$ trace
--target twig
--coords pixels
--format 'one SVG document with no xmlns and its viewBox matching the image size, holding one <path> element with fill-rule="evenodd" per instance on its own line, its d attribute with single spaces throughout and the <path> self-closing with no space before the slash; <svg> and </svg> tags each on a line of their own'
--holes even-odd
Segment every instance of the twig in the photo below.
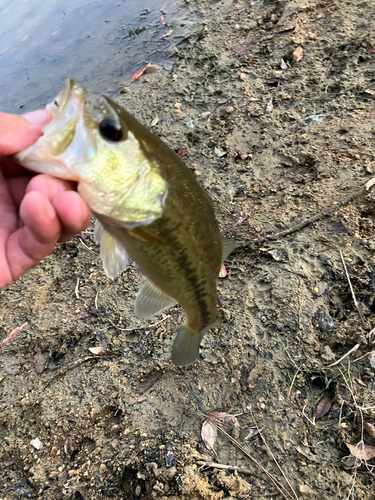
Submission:
<svg viewBox="0 0 375 500">
<path fill-rule="evenodd" d="M 316 426 L 315 419 L 314 417 L 314 421 L 311 421 L 305 413 L 304 411 L 307 405 L 307 403 L 306 403 L 303 408 L 302 410 L 302 414 L 306 419 L 308 422 L 314 426 Z"/>
<path fill-rule="evenodd" d="M 300 365 L 297 370 L 292 380 L 292 382 L 288 392 L 288 400 L 291 394 L 292 389 L 297 376 L 302 365 Z"/>
<path fill-rule="evenodd" d="M 247 456 L 259 467 L 262 469 L 262 470 L 273 483 L 283 496 L 285 498 L 289 500 L 292 498 L 289 493 L 284 487 L 276 478 L 276 477 L 269 473 L 265 467 L 252 456 L 250 452 L 224 430 L 218 422 L 212 421 L 215 419 L 210 419 L 212 424 L 219 430 Z"/>
<path fill-rule="evenodd" d="M 153 324 L 149 325 L 136 326 L 128 328 L 121 328 L 116 325 L 111 321 L 107 318 L 108 320 L 111 324 L 113 326 L 119 330 L 124 331 L 134 331 L 144 329 L 148 329 L 153 328 L 157 326 L 172 316 L 168 315 L 166 317 L 157 322 Z"/>
<path fill-rule="evenodd" d="M 356 351 L 360 346 L 360 344 L 356 344 L 354 347 L 338 360 L 331 364 L 327 366 L 323 367 L 323 369 L 331 368 L 332 367 L 338 364 L 348 356 Z"/>
<path fill-rule="evenodd" d="M 75 289 L 75 294 L 78 300 L 80 298 L 79 295 L 79 288 L 80 278 L 77 278 L 77 281 Z"/>
<path fill-rule="evenodd" d="M 247 242 L 237 246 L 232 253 L 236 252 L 240 250 L 256 244 L 260 244 L 268 240 L 274 240 L 284 236 L 290 234 L 303 228 L 308 225 L 313 223 L 342 206 L 348 203 L 355 198 L 361 195 L 365 190 L 369 190 L 375 183 L 375 178 L 374 177 L 356 191 L 348 195 L 344 198 L 334 203 L 319 213 L 289 228 L 279 232 L 267 235 L 261 238 Z"/>
<path fill-rule="evenodd" d="M 95 297 L 95 309 L 98 310 L 98 302 L 99 290 L 98 290 Z"/>
<path fill-rule="evenodd" d="M 363 326 L 364 326 L 364 319 L 362 315 L 362 313 L 357 302 L 353 288 L 351 282 L 346 265 L 341 249 L 339 249 L 341 258 L 346 275 L 349 285 L 352 295 L 355 306 L 356 307 L 361 321 Z"/>
<path fill-rule="evenodd" d="M 0 345 L 0 349 L 3 349 L 13 341 L 19 333 L 20 333 L 28 326 L 28 322 L 25 322 L 20 326 L 11 331 L 1 342 Z"/>
<path fill-rule="evenodd" d="M 362 356 L 353 360 L 352 359 L 352 363 L 355 363 L 364 358 L 368 356 L 373 352 L 375 353 L 375 351 L 370 351 L 372 352 L 368 352 Z"/>
<path fill-rule="evenodd" d="M 100 359 L 104 357 L 112 356 L 116 356 L 119 354 L 117 353 L 105 353 L 101 355 L 89 356 L 88 356 L 84 358 L 81 358 L 71 363 L 64 368 L 59 371 L 47 384 L 44 388 L 43 390 L 46 390 L 51 384 L 51 383 L 59 377 L 66 374 L 69 371 L 77 367 L 78 366 L 95 359 L 96 360 Z"/>
<path fill-rule="evenodd" d="M 79 243 L 80 243 L 88 250 L 92 253 L 95 253 L 89 246 L 85 244 L 81 237 L 79 237 Z"/>
<path fill-rule="evenodd" d="M 280 466 L 274 455 L 268 445 L 262 433 L 262 429 L 260 429 L 257 425 L 258 430 L 263 442 L 265 445 L 269 453 L 273 459 L 281 473 L 290 488 L 294 495 L 296 499 L 297 500 L 298 500 L 298 497 L 291 484 L 288 479 L 283 470 Z M 255 424 L 256 426 L 256 422 L 255 420 L 252 411 L 251 413 L 252 417 Z"/>
<path fill-rule="evenodd" d="M 226 465 L 213 462 L 200 461 L 196 461 L 197 465 L 201 465 L 207 467 L 220 469 L 229 470 L 235 470 L 235 471 L 252 475 L 253 473 L 254 472 L 249 469 L 245 468 L 236 466 Z"/>
</svg>

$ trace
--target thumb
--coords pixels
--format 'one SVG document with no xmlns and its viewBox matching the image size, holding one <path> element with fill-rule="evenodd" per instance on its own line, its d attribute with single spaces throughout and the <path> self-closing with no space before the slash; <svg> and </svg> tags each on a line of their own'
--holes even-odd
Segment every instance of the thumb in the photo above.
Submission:
<svg viewBox="0 0 375 500">
<path fill-rule="evenodd" d="M 0 113 L 0 156 L 3 155 L 7 156 L 19 152 L 35 143 L 38 138 L 42 135 L 42 128 L 51 120 L 51 116 L 49 112 L 45 110 L 38 110 L 22 116 L 4 113 Z"/>
</svg>

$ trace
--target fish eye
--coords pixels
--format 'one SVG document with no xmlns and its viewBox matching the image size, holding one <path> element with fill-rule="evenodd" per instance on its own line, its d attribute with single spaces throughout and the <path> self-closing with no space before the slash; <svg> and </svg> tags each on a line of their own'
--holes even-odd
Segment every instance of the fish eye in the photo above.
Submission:
<svg viewBox="0 0 375 500">
<path fill-rule="evenodd" d="M 99 125 L 99 131 L 102 137 L 107 140 L 117 142 L 122 140 L 123 134 L 120 125 L 115 121 L 108 118 L 104 118 Z"/>
</svg>

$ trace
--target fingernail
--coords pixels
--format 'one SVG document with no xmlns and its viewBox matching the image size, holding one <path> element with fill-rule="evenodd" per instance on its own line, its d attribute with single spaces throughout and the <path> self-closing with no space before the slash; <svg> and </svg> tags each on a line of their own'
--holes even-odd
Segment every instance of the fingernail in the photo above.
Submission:
<svg viewBox="0 0 375 500">
<path fill-rule="evenodd" d="M 32 112 L 24 114 L 23 116 L 28 122 L 34 126 L 42 126 L 48 123 L 51 119 L 51 114 L 46 110 L 37 110 Z"/>
</svg>

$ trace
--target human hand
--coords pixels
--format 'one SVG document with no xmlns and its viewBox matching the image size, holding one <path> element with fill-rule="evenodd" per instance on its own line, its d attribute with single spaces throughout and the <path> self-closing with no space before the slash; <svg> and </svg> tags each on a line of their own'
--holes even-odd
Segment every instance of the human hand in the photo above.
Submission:
<svg viewBox="0 0 375 500">
<path fill-rule="evenodd" d="M 76 234 L 87 227 L 91 219 L 91 214 L 89 208 L 76 192 L 74 183 L 58 179 L 48 175 L 33 175 L 14 161 L 10 155 L 21 151 L 32 145 L 42 134 L 42 128 L 51 120 L 49 111 L 39 110 L 22 116 L 0 113 L 0 289 L 6 287 L 36 265 L 46 256 L 52 252 L 57 242 L 69 240 Z"/>
</svg>

